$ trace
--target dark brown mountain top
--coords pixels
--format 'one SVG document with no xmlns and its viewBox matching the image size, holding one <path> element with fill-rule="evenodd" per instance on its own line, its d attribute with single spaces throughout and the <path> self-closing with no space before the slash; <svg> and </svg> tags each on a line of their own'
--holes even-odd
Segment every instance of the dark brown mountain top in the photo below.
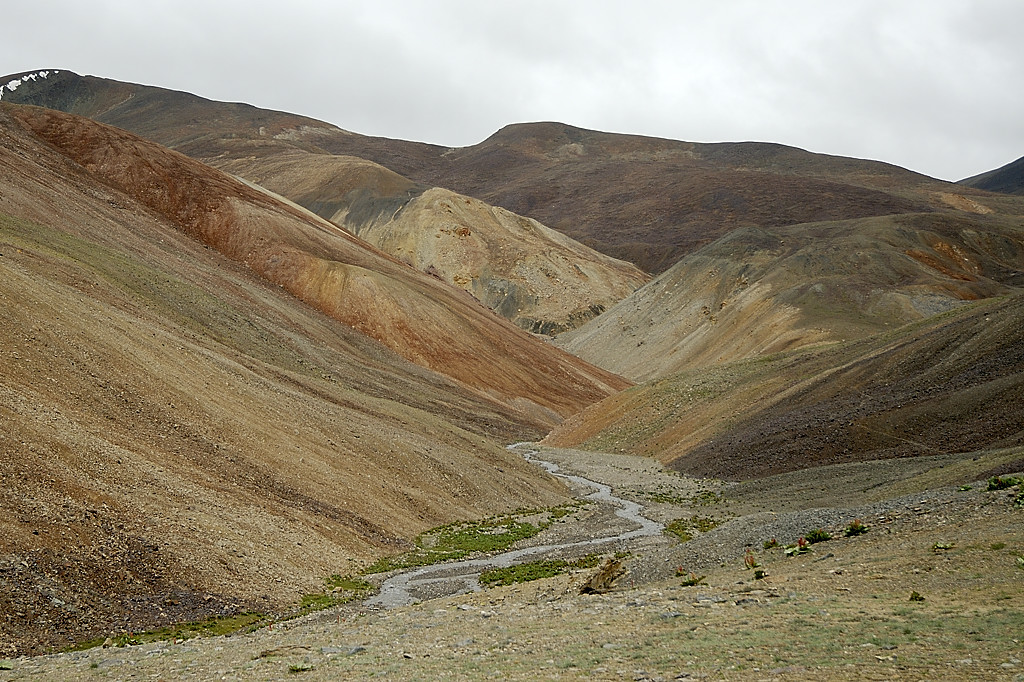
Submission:
<svg viewBox="0 0 1024 682">
<path fill-rule="evenodd" d="M 931 193 L 952 186 L 888 164 L 816 154 L 781 145 L 749 142 L 702 144 L 584 130 L 555 122 L 509 125 L 477 145 L 452 150 L 433 145 L 357 135 L 312 119 L 235 104 L 218 103 L 179 92 L 63 73 L 25 83 L 7 99 L 75 112 L 133 131 L 200 159 L 276 153 L 284 146 L 369 159 L 422 185 L 445 187 L 540 221 L 599 251 L 636 264 L 648 272 L 659 272 L 734 228 L 746 226 L 772 227 L 808 222 L 941 210 Z"/>
</svg>

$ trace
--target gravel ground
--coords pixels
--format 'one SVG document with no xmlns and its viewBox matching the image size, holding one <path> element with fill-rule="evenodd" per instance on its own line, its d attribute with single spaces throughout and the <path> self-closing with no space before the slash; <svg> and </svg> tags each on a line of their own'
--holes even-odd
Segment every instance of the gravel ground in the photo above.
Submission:
<svg viewBox="0 0 1024 682">
<path fill-rule="evenodd" d="M 649 680 L 688 679 L 989 680 L 1024 681 L 1024 571 L 1015 562 L 1024 552 L 1024 513 L 1005 491 L 942 489 L 847 508 L 772 509 L 727 519 L 746 504 L 735 488 L 715 481 L 695 481 L 662 472 L 648 460 L 547 451 L 543 455 L 633 497 L 660 495 L 647 511 L 660 520 L 698 515 L 719 518 L 726 523 L 683 544 L 666 535 L 631 544 L 630 573 L 612 593 L 594 595 L 578 594 L 589 571 L 428 601 L 404 608 L 376 610 L 357 605 L 322 612 L 243 635 L 0 661 L 0 680 L 211 679 L 359 679 L 378 676 L 394 679 L 546 679 Z M 854 517 L 871 527 L 866 535 L 816 544 L 808 554 L 787 558 L 781 548 L 763 550 L 763 540 L 775 536 L 782 544 L 813 528 L 840 529 Z M 680 564 L 705 577 L 699 585 L 687 587 L 673 574 Z M 741 559 L 749 547 L 767 577 L 756 581 Z M 603 514 L 591 509 L 581 515 L 579 528 L 592 532 Z M 709 490 L 725 498 L 705 505 L 684 501 Z"/>
</svg>

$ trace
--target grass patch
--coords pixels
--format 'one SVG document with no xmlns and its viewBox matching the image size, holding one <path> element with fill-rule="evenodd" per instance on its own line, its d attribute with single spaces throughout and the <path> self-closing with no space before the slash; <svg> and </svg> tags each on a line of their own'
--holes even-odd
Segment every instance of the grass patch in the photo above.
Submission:
<svg viewBox="0 0 1024 682">
<path fill-rule="evenodd" d="M 479 581 L 482 586 L 491 587 L 508 585 L 552 577 L 562 574 L 575 569 L 596 567 L 600 562 L 601 556 L 594 554 L 589 554 L 579 559 L 573 560 L 541 560 L 515 565 L 505 568 L 488 569 L 480 574 Z"/>
<path fill-rule="evenodd" d="M 720 525 L 720 522 L 712 518 L 694 515 L 688 518 L 682 518 L 669 522 L 665 527 L 665 532 L 674 536 L 684 543 L 692 539 L 695 532 L 705 533 Z"/>
<path fill-rule="evenodd" d="M 126 633 L 110 638 L 110 646 L 121 647 L 137 645 L 160 641 L 188 640 L 197 637 L 211 637 L 232 634 L 250 629 L 263 624 L 268 618 L 263 614 L 250 612 L 232 616 L 214 617 L 203 620 L 173 625 L 140 633 Z M 97 638 L 77 643 L 64 651 L 81 651 L 105 645 L 107 638 Z"/>
<path fill-rule="evenodd" d="M 470 522 L 458 522 L 432 529 L 421 534 L 415 539 L 416 549 L 396 556 L 384 557 L 362 571 L 365 575 L 428 565 L 461 559 L 475 553 L 485 553 L 505 550 L 518 541 L 533 537 L 556 521 L 565 517 L 582 505 L 578 502 L 542 510 L 520 510 L 513 513 Z"/>
</svg>

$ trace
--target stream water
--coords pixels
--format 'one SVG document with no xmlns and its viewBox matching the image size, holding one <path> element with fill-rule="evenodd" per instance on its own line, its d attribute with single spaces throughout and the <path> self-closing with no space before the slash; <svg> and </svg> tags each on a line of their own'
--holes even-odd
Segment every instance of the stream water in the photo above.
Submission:
<svg viewBox="0 0 1024 682">
<path fill-rule="evenodd" d="M 491 568 L 508 567 L 527 558 L 534 560 L 575 548 L 591 547 L 625 541 L 640 537 L 658 535 L 663 531 L 663 525 L 642 516 L 643 506 L 613 495 L 609 486 L 580 476 L 561 473 L 557 464 L 536 458 L 537 451 L 529 449 L 528 443 L 518 443 L 507 447 L 512 451 L 520 452 L 527 461 L 541 466 L 553 475 L 564 479 L 578 486 L 594 490 L 581 498 L 613 506 L 615 515 L 635 524 L 637 528 L 611 535 L 588 538 L 567 542 L 534 546 L 509 551 L 492 556 L 406 570 L 387 579 L 383 584 L 379 593 L 365 602 L 366 606 L 389 608 L 407 605 L 420 601 L 416 593 L 434 598 L 480 589 L 478 579 L 481 572 Z"/>
</svg>

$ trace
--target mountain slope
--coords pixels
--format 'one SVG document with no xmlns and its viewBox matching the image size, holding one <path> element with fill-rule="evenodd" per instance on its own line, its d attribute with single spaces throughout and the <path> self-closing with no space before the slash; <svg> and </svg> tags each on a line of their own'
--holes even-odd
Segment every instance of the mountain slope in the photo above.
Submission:
<svg viewBox="0 0 1024 682">
<path fill-rule="evenodd" d="M 635 264 L 647 272 L 662 273 L 683 257 L 738 227 L 776 227 L 794 224 L 949 209 L 940 194 L 974 192 L 883 163 L 822 155 L 776 144 L 752 143 L 701 144 L 585 130 L 554 122 L 510 125 L 478 144 L 459 149 L 354 134 L 320 121 L 236 104 L 219 103 L 178 92 L 63 72 L 24 83 L 6 99 L 79 113 L 121 127 L 215 165 L 218 158 L 264 157 L 285 148 L 369 159 L 423 186 L 440 186 L 535 219 L 603 253 Z"/>
<path fill-rule="evenodd" d="M 632 265 L 600 254 L 535 221 L 446 190 L 420 186 L 376 164 L 356 158 L 304 152 L 295 150 L 266 156 L 210 159 L 221 169 L 253 181 L 300 204 L 408 264 L 472 294 L 478 300 L 518 326 L 537 333 L 555 334 L 577 327 L 639 288 L 650 278 Z"/>
<path fill-rule="evenodd" d="M 46 141 L 110 185 L 140 198 L 147 206 L 172 220 L 186 233 L 248 267 L 313 306 L 382 343 L 409 360 L 498 396 L 548 422 L 577 411 L 581 406 L 625 385 L 622 381 L 536 341 L 511 325 L 503 323 L 468 297 L 378 252 L 339 228 L 183 156 L 119 130 L 50 110 L 20 107 L 10 113 Z"/>
<path fill-rule="evenodd" d="M 279 112 L 263 111 L 247 105 L 214 102 L 184 93 L 61 72 L 26 81 L 7 99 L 84 115 L 134 132 L 274 191 L 422 270 L 468 292 L 488 306 L 527 330 L 551 334 L 576 327 L 633 291 L 649 278 L 633 265 L 604 256 L 535 222 L 457 195 L 421 197 L 429 187 L 352 156 L 341 156 L 326 152 L 332 138 L 354 136 L 331 125 Z"/>
<path fill-rule="evenodd" d="M 619 381 L 583 365 L 501 321 L 467 297 L 367 247 L 330 224 L 154 144 L 75 116 L 3 103 L 0 107 L 0 380 L 0 610 L 0 643 L 4 654 L 40 651 L 78 639 L 249 609 L 273 612 L 322 587 L 324 576 L 351 571 L 378 555 L 403 549 L 416 533 L 439 524 L 521 507 L 545 506 L 566 499 L 562 487 L 501 447 L 510 440 L 538 437 L 559 410 L 574 411 Z M 468 377 L 458 381 L 405 360 L 398 352 Z M 383 336 L 403 331 L 393 350 L 357 328 Z M 417 319 L 402 318 L 401 305 L 412 302 Z M 360 301 L 361 287 L 372 291 L 376 306 Z M 450 344 L 437 358 L 426 354 L 440 343 Z"/>
<path fill-rule="evenodd" d="M 988 191 L 1019 195 L 1024 194 L 1024 156 L 997 169 L 980 174 L 960 181 L 959 184 Z"/>
<path fill-rule="evenodd" d="M 828 465 L 902 457 L 962 453 L 968 457 L 987 450 L 1015 449 L 1021 453 L 1004 471 L 1021 470 L 1024 461 L 1024 296 L 1018 296 L 975 303 L 936 318 L 855 342 L 793 352 L 684 372 L 636 387 L 597 404 L 558 427 L 544 441 L 549 444 L 653 456 L 684 473 L 739 480 Z"/>
<path fill-rule="evenodd" d="M 977 213 L 930 213 L 800 225 L 771 229 L 739 228 L 688 257 L 594 321 L 558 339 L 558 344 L 583 358 L 635 380 L 649 380 L 693 368 L 767 354 L 816 343 L 856 339 L 930 316 L 974 300 L 1007 294 L 1024 289 L 1024 206 L 1017 205 L 1018 215 L 997 213 L 978 203 Z"/>
</svg>

